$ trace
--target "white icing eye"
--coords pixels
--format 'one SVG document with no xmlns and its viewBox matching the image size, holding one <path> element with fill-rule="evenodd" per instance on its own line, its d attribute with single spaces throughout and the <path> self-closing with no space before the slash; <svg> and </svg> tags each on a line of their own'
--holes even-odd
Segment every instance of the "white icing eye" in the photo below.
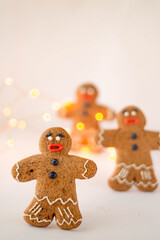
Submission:
<svg viewBox="0 0 160 240">
<path fill-rule="evenodd" d="M 131 113 L 132 116 L 136 116 L 137 112 L 136 110 L 132 110 Z"/>
<path fill-rule="evenodd" d="M 61 140 L 60 136 L 56 136 L 56 141 L 60 141 Z"/>
<path fill-rule="evenodd" d="M 54 137 L 50 136 L 48 138 L 49 141 L 53 140 L 53 138 Z"/>
<path fill-rule="evenodd" d="M 87 93 L 90 95 L 93 95 L 95 92 L 94 88 L 91 87 L 87 89 Z"/>
<path fill-rule="evenodd" d="M 128 111 L 124 111 L 123 113 L 125 117 L 128 117 L 129 116 L 129 112 Z"/>
<path fill-rule="evenodd" d="M 81 94 L 85 94 L 86 93 L 86 89 L 87 88 L 83 87 L 82 88 L 81 87 L 79 91 L 80 93 Z"/>
</svg>

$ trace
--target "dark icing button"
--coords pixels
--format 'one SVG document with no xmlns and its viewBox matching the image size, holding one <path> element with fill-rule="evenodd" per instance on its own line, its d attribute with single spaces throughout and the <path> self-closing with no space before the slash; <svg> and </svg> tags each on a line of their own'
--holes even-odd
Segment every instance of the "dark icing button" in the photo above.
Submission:
<svg viewBox="0 0 160 240">
<path fill-rule="evenodd" d="M 82 113 L 83 116 L 87 116 L 88 114 L 88 112 L 84 111 Z"/>
<path fill-rule="evenodd" d="M 50 162 L 55 166 L 59 165 L 58 164 L 58 160 L 56 159 L 54 159 Z"/>
<path fill-rule="evenodd" d="M 138 148 L 139 147 L 135 144 L 132 145 L 132 150 L 137 150 Z"/>
<path fill-rule="evenodd" d="M 86 102 L 84 104 L 85 107 L 90 107 L 91 106 L 90 103 Z"/>
<path fill-rule="evenodd" d="M 132 132 L 131 137 L 132 139 L 136 139 L 137 138 L 137 134 L 133 133 Z"/>
<path fill-rule="evenodd" d="M 50 178 L 52 179 L 56 178 L 57 174 L 54 172 L 50 172 L 49 175 Z"/>
</svg>

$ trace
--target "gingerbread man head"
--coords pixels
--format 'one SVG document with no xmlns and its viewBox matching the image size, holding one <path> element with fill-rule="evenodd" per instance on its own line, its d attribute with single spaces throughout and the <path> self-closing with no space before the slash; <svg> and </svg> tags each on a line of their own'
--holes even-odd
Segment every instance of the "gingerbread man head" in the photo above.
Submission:
<svg viewBox="0 0 160 240">
<path fill-rule="evenodd" d="M 134 106 L 128 106 L 124 108 L 117 114 L 117 121 L 120 128 L 126 130 L 133 130 L 137 128 L 144 128 L 145 124 L 146 124 L 146 120 L 144 115 L 142 111 L 138 108 Z"/>
<path fill-rule="evenodd" d="M 98 95 L 98 93 L 97 89 L 93 84 L 87 83 L 88 84 L 84 84 L 79 87 L 77 91 L 77 97 L 78 101 L 87 102 L 94 102 L 96 99 Z"/>
<path fill-rule="evenodd" d="M 62 128 L 56 127 L 48 129 L 40 136 L 39 146 L 40 150 L 42 154 L 56 155 L 57 156 L 61 154 L 68 154 L 69 150 L 70 152 L 71 144 L 71 138 L 67 132 Z"/>
</svg>

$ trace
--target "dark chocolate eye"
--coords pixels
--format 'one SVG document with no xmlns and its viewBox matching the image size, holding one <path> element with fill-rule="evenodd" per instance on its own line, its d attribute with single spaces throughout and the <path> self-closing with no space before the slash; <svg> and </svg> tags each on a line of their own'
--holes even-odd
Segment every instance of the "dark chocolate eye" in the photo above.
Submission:
<svg viewBox="0 0 160 240">
<path fill-rule="evenodd" d="M 128 117 L 129 116 L 129 112 L 126 110 L 125 110 L 122 112 L 125 117 Z"/>
<path fill-rule="evenodd" d="M 30 172 L 33 172 L 35 170 L 31 169 Z"/>
</svg>

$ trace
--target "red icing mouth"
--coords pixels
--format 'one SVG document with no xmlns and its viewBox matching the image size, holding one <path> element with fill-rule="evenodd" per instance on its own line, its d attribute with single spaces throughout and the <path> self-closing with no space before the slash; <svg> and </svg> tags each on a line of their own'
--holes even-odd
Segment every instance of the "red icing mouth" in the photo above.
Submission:
<svg viewBox="0 0 160 240">
<path fill-rule="evenodd" d="M 93 97 L 93 95 L 86 94 L 82 94 L 82 98 L 85 100 L 91 100 Z"/>
<path fill-rule="evenodd" d="M 134 117 L 130 117 L 132 118 L 126 118 L 124 119 L 124 123 L 127 125 L 134 125 L 139 123 L 139 119 Z"/>
<path fill-rule="evenodd" d="M 63 145 L 59 144 L 50 144 L 48 147 L 49 151 L 54 152 L 58 152 L 62 150 L 63 150 Z"/>
</svg>

